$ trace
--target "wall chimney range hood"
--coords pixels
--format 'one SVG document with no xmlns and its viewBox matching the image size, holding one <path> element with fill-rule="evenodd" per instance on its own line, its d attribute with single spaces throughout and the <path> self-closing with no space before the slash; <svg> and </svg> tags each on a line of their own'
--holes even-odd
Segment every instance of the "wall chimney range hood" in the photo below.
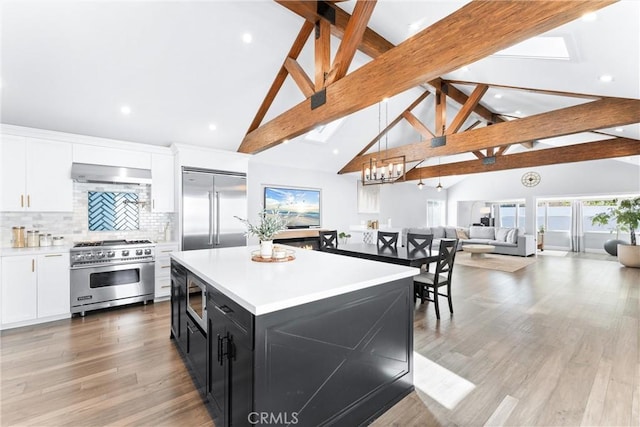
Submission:
<svg viewBox="0 0 640 427">
<path fill-rule="evenodd" d="M 150 185 L 152 181 L 151 171 L 147 169 L 89 164 L 83 163 L 72 163 L 71 178 L 76 182 L 127 184 Z"/>
</svg>

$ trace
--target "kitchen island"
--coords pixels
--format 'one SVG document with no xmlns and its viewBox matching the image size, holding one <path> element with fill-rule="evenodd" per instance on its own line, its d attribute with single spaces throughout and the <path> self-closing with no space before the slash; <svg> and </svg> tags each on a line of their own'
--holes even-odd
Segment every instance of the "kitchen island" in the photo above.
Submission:
<svg viewBox="0 0 640 427">
<path fill-rule="evenodd" d="M 217 426 L 262 424 L 337 425 L 358 425 L 370 422 L 413 390 L 413 321 L 412 276 L 419 273 L 418 269 L 309 250 L 296 250 L 295 260 L 289 262 L 265 263 L 250 261 L 256 246 L 172 253 L 172 334 L 204 395 Z M 197 318 L 202 299 L 193 283 L 206 283 L 206 310 L 202 310 L 204 319 Z"/>
</svg>

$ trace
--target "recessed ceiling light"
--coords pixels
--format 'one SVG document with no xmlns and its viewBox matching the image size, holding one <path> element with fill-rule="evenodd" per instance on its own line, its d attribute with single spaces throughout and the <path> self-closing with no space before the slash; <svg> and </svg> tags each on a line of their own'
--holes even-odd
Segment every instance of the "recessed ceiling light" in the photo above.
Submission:
<svg viewBox="0 0 640 427">
<path fill-rule="evenodd" d="M 599 80 L 602 82 L 609 82 L 613 81 L 613 76 L 607 74 L 599 76 Z"/>
<path fill-rule="evenodd" d="M 409 30 L 410 32 L 414 32 L 418 30 L 420 27 L 421 23 L 419 22 L 414 22 L 409 25 Z"/>
<path fill-rule="evenodd" d="M 455 71 L 463 72 L 467 72 L 469 71 L 469 67 L 468 66 L 464 66 Z"/>
<path fill-rule="evenodd" d="M 621 127 L 617 127 L 616 126 L 615 131 L 620 132 L 624 132 L 624 129 Z"/>
<path fill-rule="evenodd" d="M 519 110 L 516 110 L 514 113 L 517 115 L 519 115 L 523 113 Z"/>
<path fill-rule="evenodd" d="M 389 98 L 388 97 L 384 97 L 382 100 L 383 104 L 384 103 L 388 102 Z"/>
<path fill-rule="evenodd" d="M 242 35 L 242 39 L 244 43 L 248 44 L 252 42 L 252 37 L 251 33 L 245 33 Z"/>
<path fill-rule="evenodd" d="M 498 93 L 499 94 L 495 94 L 494 97 L 494 98 L 499 99 L 501 99 L 503 95 Z"/>
<path fill-rule="evenodd" d="M 130 107 L 125 105 L 126 106 L 122 106 L 120 110 L 122 114 L 127 115 L 129 115 L 131 113 L 131 109 Z"/>
<path fill-rule="evenodd" d="M 336 155 L 340 152 L 339 151 L 338 149 L 334 149 L 333 152 L 334 155 Z"/>
<path fill-rule="evenodd" d="M 284 141 L 283 139 L 283 144 L 288 144 L 289 143 L 289 139 L 285 139 Z"/>
<path fill-rule="evenodd" d="M 582 20 L 588 22 L 592 22 L 596 20 L 597 20 L 597 14 L 594 12 L 589 12 L 591 13 L 587 13 L 582 16 Z"/>
<path fill-rule="evenodd" d="M 213 124 L 209 124 L 209 130 L 213 131 L 217 130 L 217 126 L 216 125 L 212 123 Z"/>
</svg>

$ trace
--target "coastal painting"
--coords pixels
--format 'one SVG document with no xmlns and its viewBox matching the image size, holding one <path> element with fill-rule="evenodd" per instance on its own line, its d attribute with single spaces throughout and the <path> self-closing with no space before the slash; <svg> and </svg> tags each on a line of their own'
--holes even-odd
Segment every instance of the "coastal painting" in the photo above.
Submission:
<svg viewBox="0 0 640 427">
<path fill-rule="evenodd" d="M 320 194 L 320 189 L 285 188 L 281 187 L 265 187 L 264 202 L 265 209 L 269 211 L 278 211 L 288 219 L 288 228 L 301 228 L 318 227 L 321 225 Z"/>
</svg>

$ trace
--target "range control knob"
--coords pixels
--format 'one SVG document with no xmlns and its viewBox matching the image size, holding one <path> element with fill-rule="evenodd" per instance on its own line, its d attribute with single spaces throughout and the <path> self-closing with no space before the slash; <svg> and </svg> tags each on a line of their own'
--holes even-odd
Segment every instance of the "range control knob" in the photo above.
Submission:
<svg viewBox="0 0 640 427">
<path fill-rule="evenodd" d="M 77 254 L 74 256 L 74 260 L 79 261 L 83 260 L 84 259 L 84 255 L 82 254 Z"/>
<path fill-rule="evenodd" d="M 115 252 L 113 251 L 108 251 L 107 254 L 106 254 L 108 258 L 113 258 L 115 256 Z"/>
<path fill-rule="evenodd" d="M 94 254 L 92 253 L 88 253 L 84 254 L 84 259 L 87 260 L 92 260 L 94 258 Z"/>
<path fill-rule="evenodd" d="M 129 256 L 129 250 L 123 250 L 122 252 L 122 256 Z"/>
<path fill-rule="evenodd" d="M 141 249 L 137 249 L 136 251 L 136 255 L 139 256 L 143 254 L 143 250 Z"/>
<path fill-rule="evenodd" d="M 104 252 L 99 252 L 95 254 L 95 256 L 97 259 L 101 259 L 105 257 L 105 256 Z"/>
<path fill-rule="evenodd" d="M 145 252 L 144 250 L 145 255 L 151 255 L 151 249 L 145 249 Z"/>
</svg>

